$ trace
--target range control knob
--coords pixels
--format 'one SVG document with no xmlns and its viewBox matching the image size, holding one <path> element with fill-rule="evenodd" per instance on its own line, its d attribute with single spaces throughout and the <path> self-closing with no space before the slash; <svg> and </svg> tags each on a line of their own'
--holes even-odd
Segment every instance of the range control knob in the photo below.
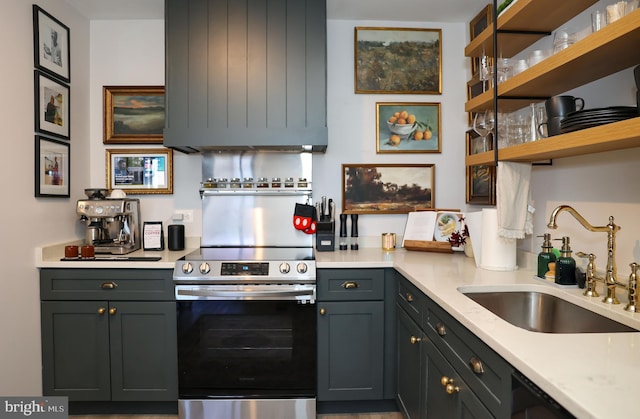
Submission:
<svg viewBox="0 0 640 419">
<path fill-rule="evenodd" d="M 282 262 L 279 266 L 280 273 L 286 274 L 290 272 L 290 265 L 286 262 Z"/>
<path fill-rule="evenodd" d="M 192 273 L 193 269 L 192 263 L 188 262 L 182 265 L 182 272 L 186 274 L 188 274 Z"/>
<path fill-rule="evenodd" d="M 200 264 L 199 269 L 200 273 L 203 274 L 207 274 L 209 273 L 211 269 L 208 263 L 206 262 L 204 262 Z"/>
<path fill-rule="evenodd" d="M 307 264 L 301 262 L 297 264 L 297 272 L 301 274 L 303 274 L 307 272 L 308 268 Z"/>
</svg>

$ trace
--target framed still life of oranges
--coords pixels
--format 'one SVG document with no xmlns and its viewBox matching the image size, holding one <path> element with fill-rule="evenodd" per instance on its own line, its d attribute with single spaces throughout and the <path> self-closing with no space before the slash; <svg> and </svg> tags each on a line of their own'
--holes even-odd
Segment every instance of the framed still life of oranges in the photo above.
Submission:
<svg viewBox="0 0 640 419">
<path fill-rule="evenodd" d="M 413 103 L 409 102 L 391 103 L 384 103 L 378 102 L 376 106 L 376 147 L 377 153 L 441 153 L 441 122 L 440 103 Z"/>
</svg>

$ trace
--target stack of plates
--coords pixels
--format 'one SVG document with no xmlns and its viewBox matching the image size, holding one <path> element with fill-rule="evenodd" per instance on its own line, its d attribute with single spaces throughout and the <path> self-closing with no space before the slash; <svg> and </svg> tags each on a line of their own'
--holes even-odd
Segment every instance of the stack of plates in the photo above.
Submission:
<svg viewBox="0 0 640 419">
<path fill-rule="evenodd" d="M 568 114 L 561 122 L 561 132 L 566 133 L 597 126 L 632 118 L 639 116 L 638 107 L 622 106 L 603 108 L 577 111 Z"/>
</svg>

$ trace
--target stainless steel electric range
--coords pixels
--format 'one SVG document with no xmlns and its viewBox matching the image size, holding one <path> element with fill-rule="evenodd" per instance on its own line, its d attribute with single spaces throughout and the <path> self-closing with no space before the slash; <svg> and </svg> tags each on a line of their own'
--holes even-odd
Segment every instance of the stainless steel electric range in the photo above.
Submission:
<svg viewBox="0 0 640 419">
<path fill-rule="evenodd" d="M 203 226 L 202 247 L 176 263 L 174 277 L 178 325 L 179 419 L 315 418 L 316 372 L 316 270 L 312 236 L 294 228 L 292 222 L 295 204 L 311 204 L 310 155 L 249 153 L 224 155 L 218 153 L 204 157 L 203 172 L 207 174 L 201 188 Z"/>
</svg>

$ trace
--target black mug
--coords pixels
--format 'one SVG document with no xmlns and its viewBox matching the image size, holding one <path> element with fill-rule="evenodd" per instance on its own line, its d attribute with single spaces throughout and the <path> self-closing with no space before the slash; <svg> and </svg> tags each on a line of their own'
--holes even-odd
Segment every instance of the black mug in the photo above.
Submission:
<svg viewBox="0 0 640 419">
<path fill-rule="evenodd" d="M 578 111 L 584 109 L 584 99 L 577 97 L 564 95 L 562 96 L 556 96 L 552 97 L 545 102 L 546 113 L 548 118 L 555 117 L 564 117 L 569 113 Z"/>
<path fill-rule="evenodd" d="M 563 117 L 548 117 L 547 121 L 543 122 L 538 125 L 538 133 L 543 137 L 549 137 L 561 134 L 561 121 L 565 119 L 564 115 Z M 544 127 L 546 128 L 546 134 Z"/>
<path fill-rule="evenodd" d="M 168 249 L 172 251 L 180 250 L 184 250 L 185 246 L 185 238 L 184 225 L 178 224 L 168 225 Z"/>
</svg>

